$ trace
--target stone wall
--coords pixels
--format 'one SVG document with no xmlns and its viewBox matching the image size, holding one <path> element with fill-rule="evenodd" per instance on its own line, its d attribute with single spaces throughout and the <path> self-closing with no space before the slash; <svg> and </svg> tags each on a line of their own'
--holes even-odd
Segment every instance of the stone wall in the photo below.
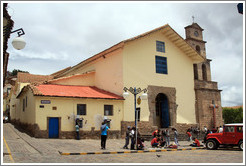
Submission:
<svg viewBox="0 0 246 166">
<path fill-rule="evenodd" d="M 216 128 L 223 125 L 222 111 L 221 102 L 221 97 L 220 93 L 221 91 L 217 89 L 217 84 L 216 82 L 212 82 L 200 81 L 196 80 L 195 82 L 196 102 L 196 118 L 200 128 L 202 128 L 206 125 L 208 129 L 212 129 L 214 127 L 213 124 L 214 120 L 213 115 L 213 108 L 210 107 L 212 103 L 212 101 L 219 107 L 215 109 Z"/>
<path fill-rule="evenodd" d="M 149 120 L 151 126 L 156 126 L 155 121 L 156 123 L 156 107 L 155 105 L 156 101 L 155 101 L 158 94 L 162 93 L 166 95 L 168 99 L 169 110 L 170 118 L 170 124 L 171 126 L 175 126 L 176 122 L 177 113 L 176 94 L 176 89 L 174 88 L 169 87 L 153 86 L 149 85 L 148 88 L 148 99 L 149 109 L 150 113 Z"/>
</svg>

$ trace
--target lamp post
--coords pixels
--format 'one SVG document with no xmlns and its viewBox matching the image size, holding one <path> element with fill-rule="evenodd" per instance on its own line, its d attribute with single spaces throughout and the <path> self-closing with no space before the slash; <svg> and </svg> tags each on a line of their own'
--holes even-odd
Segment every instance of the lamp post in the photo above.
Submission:
<svg viewBox="0 0 246 166">
<path fill-rule="evenodd" d="M 129 95 L 129 93 L 127 91 L 131 92 L 134 96 L 134 105 L 135 115 L 135 119 L 136 135 L 136 142 L 135 140 L 136 146 L 136 151 L 137 149 L 137 120 L 138 114 L 136 108 L 136 101 L 137 95 L 141 93 L 141 92 L 145 92 L 141 95 L 141 99 L 143 100 L 147 100 L 148 94 L 147 96 L 147 92 L 146 94 L 147 90 L 146 88 L 142 90 L 143 89 L 139 88 L 137 89 L 135 86 L 134 88 L 130 87 L 129 89 L 125 87 L 124 87 L 123 91 L 124 89 L 123 97 L 126 99 Z"/>
<path fill-rule="evenodd" d="M 14 40 L 13 38 L 12 44 L 15 49 L 20 50 L 24 48 L 26 44 L 25 40 L 24 39 L 19 36 L 21 36 L 25 34 L 24 30 L 22 28 L 18 29 L 14 31 L 10 32 L 13 33 L 17 32 L 18 36 L 18 38 L 17 36 Z"/>
</svg>

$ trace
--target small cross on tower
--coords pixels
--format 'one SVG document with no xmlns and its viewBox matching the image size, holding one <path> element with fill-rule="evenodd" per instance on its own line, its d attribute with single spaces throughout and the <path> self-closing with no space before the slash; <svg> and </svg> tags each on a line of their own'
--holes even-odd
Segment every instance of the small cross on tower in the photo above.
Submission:
<svg viewBox="0 0 246 166">
<path fill-rule="evenodd" d="M 196 17 L 192 16 L 193 22 L 194 24 L 194 18 Z"/>
</svg>

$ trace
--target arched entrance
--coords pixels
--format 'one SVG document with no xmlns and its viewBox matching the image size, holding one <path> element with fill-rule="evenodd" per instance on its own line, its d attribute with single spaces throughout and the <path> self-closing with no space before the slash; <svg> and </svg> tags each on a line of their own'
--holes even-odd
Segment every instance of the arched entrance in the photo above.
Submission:
<svg viewBox="0 0 246 166">
<path fill-rule="evenodd" d="M 168 99 L 166 95 L 162 93 L 159 93 L 156 98 L 156 123 L 159 128 L 168 128 L 170 126 L 170 122 L 169 109 Z"/>
</svg>

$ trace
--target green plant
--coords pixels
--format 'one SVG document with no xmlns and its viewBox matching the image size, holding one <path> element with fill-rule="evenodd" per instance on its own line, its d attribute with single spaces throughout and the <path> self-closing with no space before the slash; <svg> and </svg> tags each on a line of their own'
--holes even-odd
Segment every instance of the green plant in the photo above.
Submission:
<svg viewBox="0 0 246 166">
<path fill-rule="evenodd" d="M 243 111 L 242 107 L 238 108 L 223 108 L 223 113 L 222 111 L 223 115 L 224 122 L 225 124 L 232 123 L 243 123 Z"/>
</svg>

